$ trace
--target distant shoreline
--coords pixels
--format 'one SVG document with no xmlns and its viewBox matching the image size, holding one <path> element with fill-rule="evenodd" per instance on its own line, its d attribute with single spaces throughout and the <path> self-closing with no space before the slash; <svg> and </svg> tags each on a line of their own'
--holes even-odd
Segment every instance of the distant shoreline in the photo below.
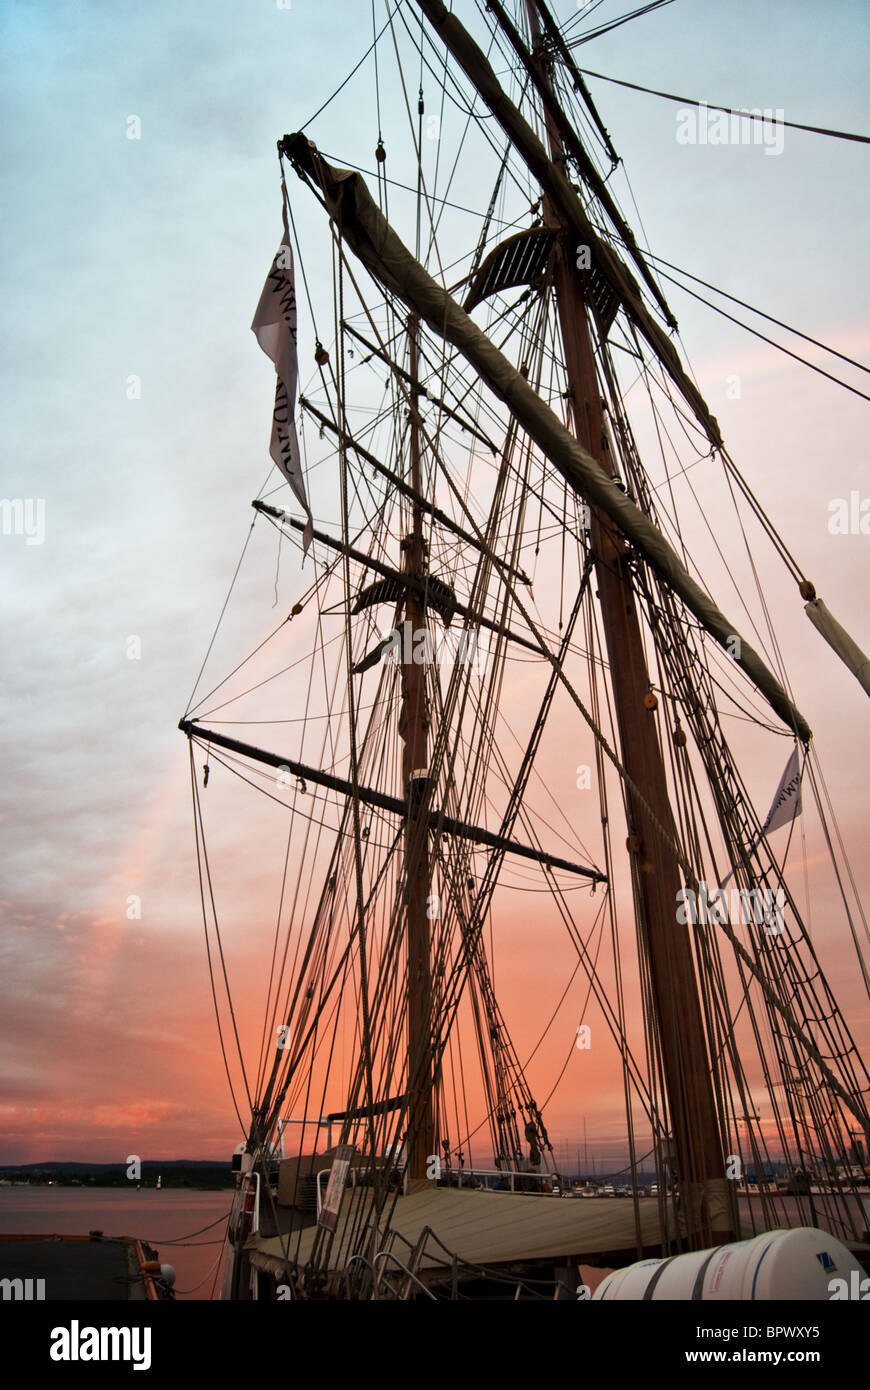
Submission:
<svg viewBox="0 0 870 1390">
<path fill-rule="evenodd" d="M 209 1161 L 173 1160 L 158 1161 L 142 1161 L 136 1176 L 129 1175 L 129 1165 L 73 1162 L 56 1162 L 29 1164 L 0 1165 L 0 1186 L 15 1186 L 73 1188 L 115 1188 L 127 1190 L 190 1190 L 211 1191 L 232 1190 L 235 1186 L 234 1177 L 227 1162 Z"/>
<path fill-rule="evenodd" d="M 0 1179 L 0 1189 L 43 1188 L 56 1188 L 66 1191 L 78 1189 L 90 1190 L 179 1191 L 195 1191 L 208 1192 L 231 1191 L 235 1189 L 235 1183 L 231 1181 L 205 1185 L 186 1182 L 163 1182 L 158 1189 L 155 1182 L 114 1182 L 102 1180 L 95 1180 L 86 1182 L 78 1181 L 22 1179 Z"/>
</svg>

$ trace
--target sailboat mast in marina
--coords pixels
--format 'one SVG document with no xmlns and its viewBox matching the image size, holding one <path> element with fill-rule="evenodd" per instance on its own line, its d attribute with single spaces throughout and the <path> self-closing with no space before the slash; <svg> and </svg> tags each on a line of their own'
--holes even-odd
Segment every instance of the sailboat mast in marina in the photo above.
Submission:
<svg viewBox="0 0 870 1390">
<path fill-rule="evenodd" d="M 371 174 L 335 162 L 302 130 L 279 140 L 284 233 L 253 325 L 278 374 L 271 454 L 278 468 L 253 504 L 257 539 L 302 547 L 286 617 L 251 634 L 235 627 L 229 672 L 195 693 L 180 726 L 188 737 L 202 901 L 225 1064 L 243 1129 L 223 1288 L 229 1298 L 574 1298 L 581 1268 L 612 1270 L 593 1297 L 618 1296 L 636 1260 L 695 1261 L 688 1294 L 670 1293 L 662 1264 L 659 1296 L 693 1296 L 724 1248 L 743 1271 L 775 1242 L 773 1297 L 823 1297 L 828 1252 L 861 1268 L 870 1079 L 803 919 L 774 833 L 812 811 L 818 820 L 865 988 L 866 920 L 837 836 L 830 834 L 818 758 L 759 591 L 739 627 L 715 600 L 690 547 L 688 466 L 718 469 L 741 534 L 751 527 L 781 562 L 814 623 L 867 689 L 867 660 L 828 612 L 727 450 L 717 423 L 674 345 L 675 316 L 611 189 L 618 156 L 561 27 L 545 0 L 448 7 L 437 0 L 389 9 L 374 49 L 394 53 L 411 142 L 404 158 L 380 130 Z M 547 1112 L 573 1090 L 573 1115 L 595 1116 L 569 1066 L 587 1018 L 606 1042 L 624 1102 L 626 1196 L 580 1202 L 556 1161 Z M 234 1010 L 221 891 L 242 911 L 209 843 L 229 822 L 257 836 L 260 869 L 274 865 L 274 930 L 264 945 L 264 996 L 253 1047 Z M 528 992 L 539 1038 L 499 994 L 524 952 L 534 980 L 556 932 L 571 972 L 548 975 L 546 1009 Z M 453 160 L 429 167 L 424 132 L 430 82 L 464 122 Z M 595 810 L 579 823 L 552 782 L 566 768 L 565 740 L 583 748 Z M 452 185 L 463 169 L 491 173 L 471 239 Z M 766 820 L 738 767 L 738 754 L 784 776 Z M 297 306 L 305 302 L 316 370 L 297 398 Z M 582 985 L 583 1020 L 564 1023 L 563 1005 Z M 466 8 L 490 43 L 488 55 L 461 18 Z M 312 251 L 295 230 L 320 218 Z M 407 62 L 419 68 L 416 106 Z"/>
</svg>

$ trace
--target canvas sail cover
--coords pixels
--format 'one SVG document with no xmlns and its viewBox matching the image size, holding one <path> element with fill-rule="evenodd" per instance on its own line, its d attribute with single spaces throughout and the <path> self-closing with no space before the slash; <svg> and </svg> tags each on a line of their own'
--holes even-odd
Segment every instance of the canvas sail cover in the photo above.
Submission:
<svg viewBox="0 0 870 1390">
<path fill-rule="evenodd" d="M 805 604 L 805 611 L 813 624 L 848 668 L 852 671 L 865 691 L 870 695 L 870 660 L 846 631 L 825 606 L 821 599 L 815 598 Z"/>
<path fill-rule="evenodd" d="M 412 1249 L 428 1228 L 437 1238 L 421 1256 L 417 1271 L 451 1265 L 451 1251 L 462 1261 L 487 1265 L 565 1256 L 566 1261 L 587 1251 L 636 1251 L 637 1233 L 634 1204 L 620 1199 L 574 1200 L 505 1192 L 488 1192 L 427 1186 L 425 1190 L 399 1197 L 391 1208 L 389 1227 Z M 264 1231 L 250 1236 L 245 1246 L 253 1266 L 280 1279 L 291 1265 L 304 1266 L 313 1253 L 317 1227 L 312 1226 L 295 1233 L 291 1244 L 286 1234 L 269 1236 Z M 347 1260 L 345 1241 L 359 1216 L 361 1189 L 345 1198 L 327 1260 L 329 1269 L 343 1268 Z M 657 1199 L 647 1197 L 639 1202 L 638 1220 L 644 1244 L 656 1245 L 663 1239 Z M 677 1234 L 673 1216 L 666 1213 L 666 1228 L 671 1239 Z M 382 1249 L 388 1240 L 387 1231 L 381 1231 Z"/>
<path fill-rule="evenodd" d="M 303 535 L 303 551 L 307 552 L 313 533 L 313 519 L 307 498 L 295 422 L 295 411 L 298 371 L 297 342 L 297 316 L 293 257 L 285 205 L 283 224 L 283 236 L 265 283 L 251 326 L 260 346 L 274 364 L 277 378 L 270 448 L 270 455 L 289 484 L 306 515 L 307 520 Z"/>
</svg>

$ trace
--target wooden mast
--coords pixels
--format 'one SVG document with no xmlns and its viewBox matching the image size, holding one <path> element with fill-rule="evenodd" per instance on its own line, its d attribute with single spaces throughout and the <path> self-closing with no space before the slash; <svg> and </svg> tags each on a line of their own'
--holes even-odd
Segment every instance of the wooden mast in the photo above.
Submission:
<svg viewBox="0 0 870 1390">
<path fill-rule="evenodd" d="M 423 508 L 412 502 L 412 531 L 402 540 L 404 571 L 418 582 L 407 590 L 403 638 L 401 734 L 403 739 L 403 788 L 408 804 L 405 838 L 405 902 L 408 968 L 408 1018 L 409 1152 L 406 1172 L 409 1190 L 425 1181 L 429 1156 L 436 1153 L 431 1045 L 432 986 L 428 902 L 430 883 L 429 838 L 427 814 L 428 736 L 429 721 L 426 698 L 426 670 L 430 648 L 425 606 L 426 546 L 423 536 Z M 419 319 L 412 313 L 407 321 L 409 347 L 410 403 L 409 442 L 410 486 L 419 497 L 422 493 L 418 368 Z"/>
<path fill-rule="evenodd" d="M 724 1164 L 688 929 L 677 924 L 677 894 L 683 879 L 676 856 L 626 786 L 629 827 L 628 843 L 642 930 L 647 949 L 676 1158 L 682 1212 L 690 1242 L 695 1248 L 732 1239 Z M 669 800 L 665 771 L 653 716 L 643 703 L 650 687 L 625 540 L 607 516 L 593 507 L 590 530 L 623 764 L 662 826 L 675 838 L 676 830 Z M 577 248 L 544 196 L 545 221 L 562 232 L 555 254 L 554 284 L 575 433 L 579 441 L 612 478 L 617 472 L 607 441 L 585 299 L 577 265 Z M 549 109 L 546 120 L 551 159 L 564 163 L 565 151 Z M 540 27 L 536 0 L 525 0 L 533 43 L 540 54 Z M 551 75 L 545 60 L 540 60 L 539 73 L 552 93 Z"/>
</svg>

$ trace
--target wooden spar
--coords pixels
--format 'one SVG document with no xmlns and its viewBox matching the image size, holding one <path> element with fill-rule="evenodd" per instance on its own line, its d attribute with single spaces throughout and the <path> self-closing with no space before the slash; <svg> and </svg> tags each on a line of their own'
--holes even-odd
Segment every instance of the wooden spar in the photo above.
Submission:
<svg viewBox="0 0 870 1390">
<path fill-rule="evenodd" d="M 344 431 L 304 397 L 300 397 L 299 403 L 323 428 L 327 429 L 341 441 L 346 448 L 350 448 L 396 488 L 401 493 L 448 530 L 476 549 L 481 550 L 480 542 L 469 532 L 460 526 L 439 508 L 417 493 L 404 481 L 383 464 L 351 435 Z M 528 587 L 532 581 L 525 572 L 510 565 L 487 551 L 488 558 L 502 570 Z"/>
<path fill-rule="evenodd" d="M 657 833 L 629 785 L 625 789 L 632 868 L 642 936 L 646 944 L 683 1210 L 693 1248 L 725 1243 L 733 1237 L 725 1169 L 688 928 L 677 924 L 676 911 L 683 874 L 670 842 L 677 837 L 655 722 L 643 704 L 649 681 L 626 544 L 606 514 L 591 509 L 591 539 L 623 764 L 659 821 L 669 831 L 670 841 Z M 581 442 L 611 477 L 618 471 L 608 448 L 586 305 L 578 272 L 559 243 L 554 260 L 554 283 L 575 431 Z M 560 127 L 545 102 L 545 117 L 552 158 L 563 154 Z M 526 0 L 533 42 L 540 33 L 535 0 Z M 559 225 L 550 201 L 544 196 L 545 223 Z"/>
<path fill-rule="evenodd" d="M 571 74 L 575 88 L 582 96 L 605 144 L 608 153 L 614 165 L 618 163 L 619 159 L 609 134 L 598 112 L 583 76 L 573 58 L 569 49 L 544 0 L 540 1 L 539 12 L 548 36 L 553 44 L 561 59 Z"/>
<path fill-rule="evenodd" d="M 309 531 L 313 539 L 340 553 L 347 554 L 350 559 L 388 579 L 396 579 L 408 590 L 425 600 L 426 590 L 425 582 L 406 572 L 400 572 L 368 555 L 315 528 Z M 473 626 L 479 626 L 503 636 L 541 656 L 541 646 L 515 633 L 510 629 L 454 599 L 452 612 L 466 619 Z M 255 499 L 251 505 L 260 513 L 282 522 L 303 533 L 309 527 L 302 522 L 268 503 Z"/>
<path fill-rule="evenodd" d="M 722 441 L 718 426 L 697 389 L 684 371 L 676 350 L 665 332 L 651 316 L 641 298 L 638 286 L 617 254 L 598 235 L 565 173 L 552 162 L 546 149 L 523 116 L 506 95 L 485 55 L 461 23 L 440 0 L 416 0 L 424 14 L 468 77 L 532 173 L 550 198 L 561 225 L 592 249 L 593 258 L 631 319 L 686 400 L 714 447 L 721 447 Z"/>
<path fill-rule="evenodd" d="M 182 719 L 178 727 L 189 739 L 198 738 L 209 746 L 220 747 L 313 784 L 349 797 L 356 796 L 359 802 L 404 818 L 408 815 L 409 808 L 406 800 L 390 796 L 358 783 L 356 789 L 346 780 L 286 757 L 272 753 L 200 725 L 194 720 Z M 497 849 L 583 877 L 593 882 L 607 882 L 607 877 L 598 871 L 506 838 L 498 834 L 445 815 L 434 809 L 426 811 L 428 828 L 434 833 L 454 835 L 485 847 Z"/>
<path fill-rule="evenodd" d="M 437 397 L 431 396 L 421 383 L 393 362 L 386 352 L 372 344 L 360 333 L 348 323 L 342 323 L 343 329 L 364 346 L 371 355 L 376 357 L 390 367 L 391 371 L 402 380 L 415 387 L 418 397 L 426 399 L 442 413 L 454 421 L 466 432 L 490 449 L 493 454 L 498 454 L 498 448 L 488 437 L 476 429 L 474 425 L 457 412 L 448 407 L 444 401 Z"/>
<path fill-rule="evenodd" d="M 759 655 L 694 580 L 663 535 L 629 497 L 617 487 L 522 376 L 451 297 L 414 258 L 383 217 L 359 175 L 330 166 L 301 132 L 284 136 L 281 146 L 302 178 L 318 191 L 322 202 L 346 242 L 377 281 L 426 321 L 433 333 L 455 345 L 486 384 L 506 404 L 518 422 L 581 498 L 604 511 L 664 579 L 708 632 L 730 653 L 739 652 L 734 658 L 783 721 L 805 744 L 813 737 L 808 724 Z"/>
<path fill-rule="evenodd" d="M 407 951 L 409 1146 L 406 1176 L 407 1191 L 425 1182 L 430 1156 L 438 1154 L 435 1145 L 432 989 L 428 904 L 431 876 L 427 814 L 430 791 L 428 776 L 428 740 L 429 718 L 426 684 L 427 666 L 406 648 L 402 672 L 402 705 L 399 728 L 404 742 L 402 765 L 404 794 L 408 808 L 405 831 L 405 904 Z M 403 539 L 404 571 L 416 584 L 406 589 L 406 619 L 410 625 L 413 647 L 419 632 L 427 630 L 425 587 L 427 568 L 422 509 L 413 503 L 411 532 Z M 408 317 L 409 363 L 411 380 L 409 446 L 410 485 L 418 495 L 422 493 L 418 372 L 418 318 L 413 313 Z"/>
</svg>

